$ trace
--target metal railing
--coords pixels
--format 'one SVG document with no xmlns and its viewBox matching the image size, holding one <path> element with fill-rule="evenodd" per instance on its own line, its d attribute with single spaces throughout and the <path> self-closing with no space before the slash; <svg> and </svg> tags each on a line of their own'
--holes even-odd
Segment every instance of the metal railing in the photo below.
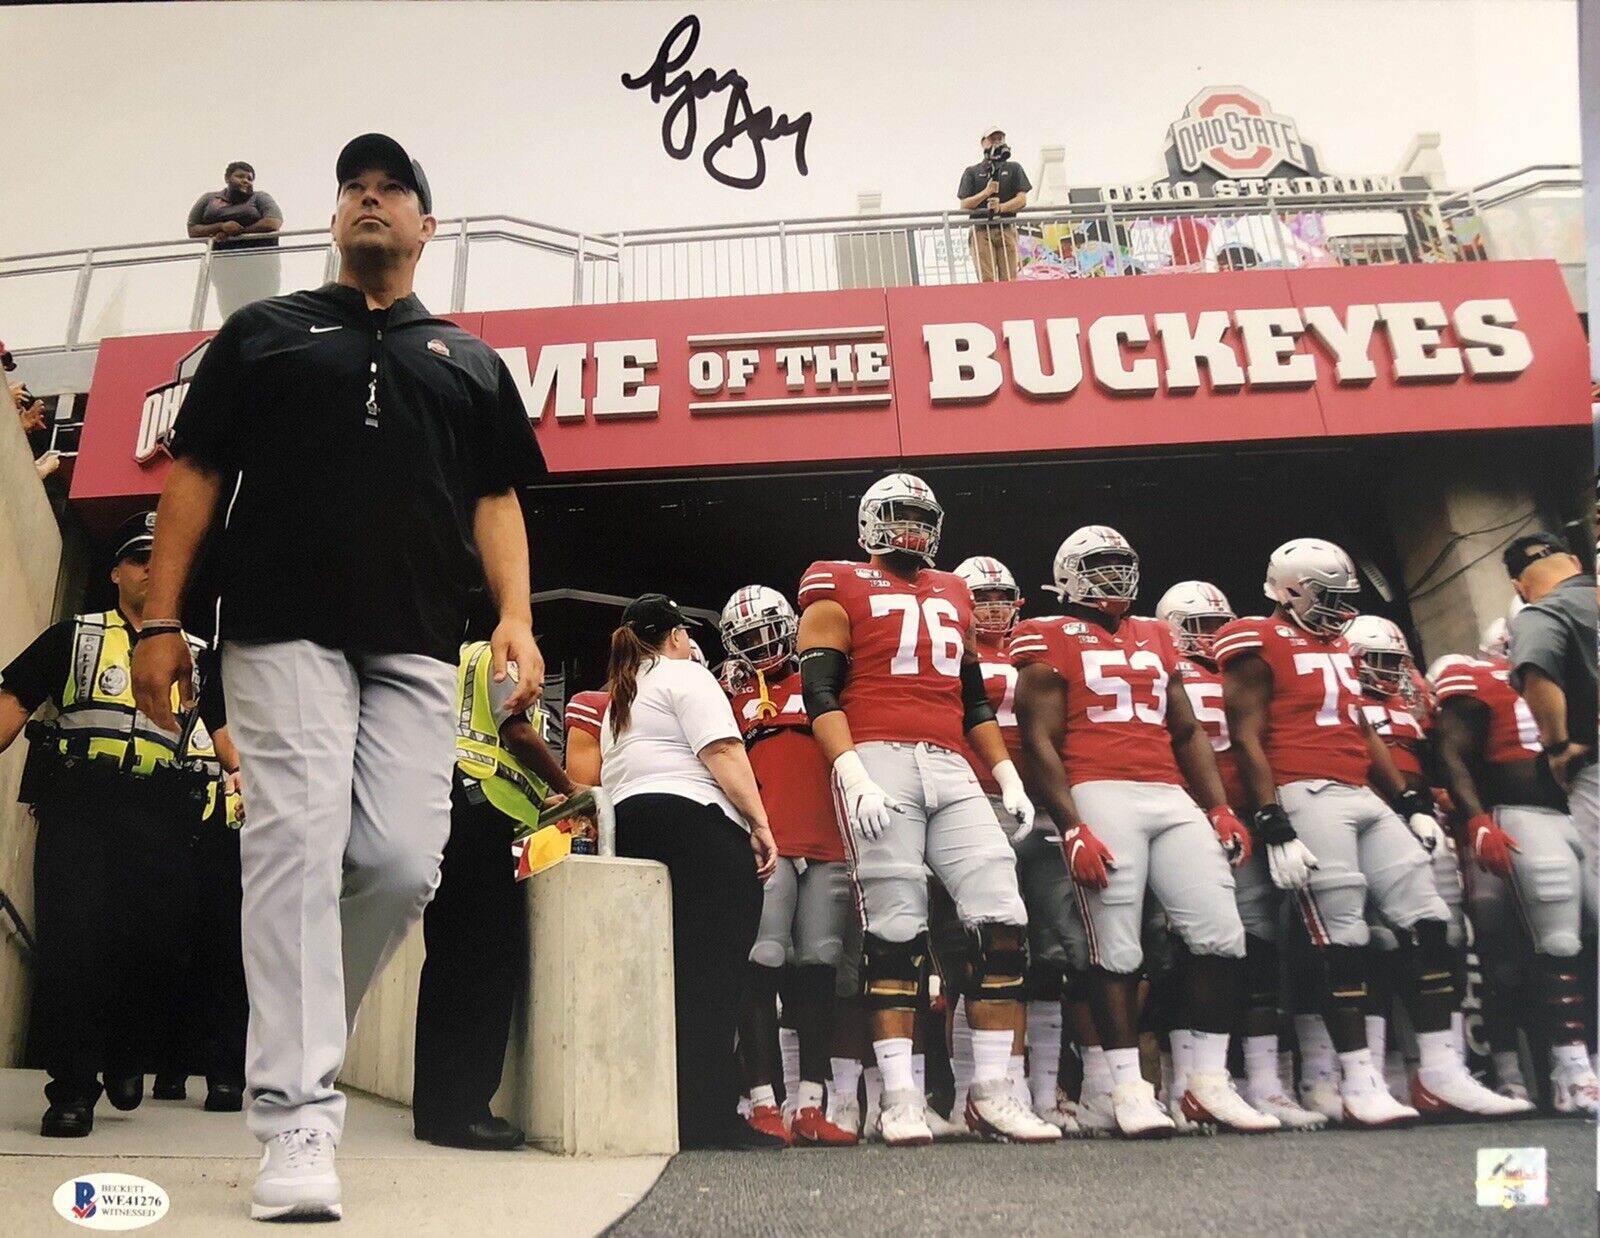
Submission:
<svg viewBox="0 0 1600 1238">
<path fill-rule="evenodd" d="M 1029 209 L 1002 223 L 974 222 L 958 211 L 783 220 L 591 234 L 503 215 L 444 220 L 419 265 L 416 289 L 427 305 L 455 312 L 531 307 L 976 282 L 996 276 L 1020 279 L 1102 278 L 1190 271 L 1479 260 L 1498 253 L 1484 221 L 1525 209 L 1530 201 L 1573 195 L 1582 184 L 1570 165 L 1525 168 L 1472 190 L 1285 199 L 1217 198 L 1179 203 L 1099 204 Z M 215 327 L 240 300 L 322 282 L 337 274 L 337 255 L 325 230 L 280 231 L 274 248 L 232 251 L 198 238 L 0 257 L 0 332 L 15 353 L 88 349 L 107 336 Z"/>
</svg>

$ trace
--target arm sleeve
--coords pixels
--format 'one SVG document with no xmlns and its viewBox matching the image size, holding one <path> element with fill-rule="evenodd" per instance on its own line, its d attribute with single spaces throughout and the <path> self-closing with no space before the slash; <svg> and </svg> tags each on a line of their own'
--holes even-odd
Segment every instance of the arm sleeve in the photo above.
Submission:
<svg viewBox="0 0 1600 1238">
<path fill-rule="evenodd" d="M 51 698 L 59 702 L 71 662 L 73 621 L 69 619 L 58 622 L 47 629 L 0 671 L 0 688 L 14 695 L 31 714 Z"/>
<path fill-rule="evenodd" d="M 240 342 L 243 331 L 236 313 L 227 320 L 209 344 L 194 375 L 173 428 L 170 450 L 175 457 L 189 456 L 223 471 L 236 471 L 240 465 L 238 425 L 244 388 Z"/>
<path fill-rule="evenodd" d="M 200 196 L 193 205 L 187 217 L 187 226 L 195 226 L 203 223 L 206 207 L 211 196 L 209 193 Z"/>
<path fill-rule="evenodd" d="M 547 473 L 545 460 L 535 438 L 517 385 L 504 361 L 495 355 L 491 389 L 485 392 L 485 406 L 481 411 L 480 432 L 474 470 L 475 497 L 499 493 L 512 488 L 520 489 L 535 483 Z"/>
<path fill-rule="evenodd" d="M 686 741 L 696 754 L 717 740 L 742 738 L 729 701 L 714 677 L 706 668 L 691 662 L 683 664 L 687 668 L 675 675 L 670 686 L 675 712 Z"/>
<path fill-rule="evenodd" d="M 271 195 L 264 192 L 258 192 L 255 196 L 257 207 L 263 219 L 271 218 L 282 224 L 283 216 L 281 209 Z"/>
<path fill-rule="evenodd" d="M 1563 688 L 1563 633 L 1559 619 L 1539 609 L 1529 608 L 1519 613 L 1512 625 L 1509 659 L 1511 665 L 1510 682 L 1519 693 L 1523 692 L 1525 667 L 1533 666 Z"/>
</svg>

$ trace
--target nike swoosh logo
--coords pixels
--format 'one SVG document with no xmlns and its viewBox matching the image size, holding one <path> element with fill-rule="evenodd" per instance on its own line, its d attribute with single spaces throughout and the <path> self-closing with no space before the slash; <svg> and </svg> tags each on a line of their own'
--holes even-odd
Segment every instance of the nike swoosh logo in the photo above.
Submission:
<svg viewBox="0 0 1600 1238">
<path fill-rule="evenodd" d="M 341 325 L 321 327 L 315 326 L 310 328 L 310 333 L 322 333 L 334 331 L 342 329 Z"/>
<path fill-rule="evenodd" d="M 1141 648 L 1145 647 L 1148 643 L 1148 641 L 1136 641 L 1135 643 L 1137 647 Z"/>
</svg>

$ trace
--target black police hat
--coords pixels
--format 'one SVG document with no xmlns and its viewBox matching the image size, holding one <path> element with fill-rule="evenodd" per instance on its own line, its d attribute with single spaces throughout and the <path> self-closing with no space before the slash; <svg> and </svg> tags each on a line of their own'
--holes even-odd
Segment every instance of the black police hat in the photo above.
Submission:
<svg viewBox="0 0 1600 1238">
<path fill-rule="evenodd" d="M 1553 533 L 1541 532 L 1518 537 L 1503 551 L 1503 561 L 1510 577 L 1514 582 L 1534 561 L 1557 554 L 1572 554 L 1571 549 L 1561 537 Z"/>
<path fill-rule="evenodd" d="M 129 518 L 119 527 L 113 563 L 119 562 L 130 555 L 139 552 L 149 552 L 153 545 L 156 515 L 154 510 L 137 514 Z"/>
<path fill-rule="evenodd" d="M 392 175 L 417 193 L 423 213 L 432 215 L 433 205 L 430 186 L 420 164 L 410 156 L 396 140 L 384 134 L 368 133 L 356 137 L 345 145 L 336 162 L 336 179 L 340 186 L 369 168 L 379 168 Z"/>
<path fill-rule="evenodd" d="M 648 593 L 638 597 L 623 610 L 622 625 L 632 628 L 641 638 L 653 642 L 659 640 L 676 627 L 686 627 L 690 621 L 674 601 L 660 593 Z"/>
</svg>

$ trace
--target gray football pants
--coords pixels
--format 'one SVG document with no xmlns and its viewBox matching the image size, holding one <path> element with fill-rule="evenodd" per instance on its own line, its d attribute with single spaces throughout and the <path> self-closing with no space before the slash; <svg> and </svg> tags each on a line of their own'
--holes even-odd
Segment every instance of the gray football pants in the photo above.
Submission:
<svg viewBox="0 0 1600 1238">
<path fill-rule="evenodd" d="M 1062 970 L 1082 971 L 1088 967 L 1088 941 L 1061 848 L 1059 832 L 1048 812 L 1038 809 L 1033 829 L 1014 845 L 1019 890 L 1027 912 L 1029 955 L 1032 962 L 1048 964 Z M 989 795 L 992 809 L 1003 825 L 1012 819 L 997 795 Z"/>
<path fill-rule="evenodd" d="M 456 718 L 454 665 L 423 656 L 352 654 L 296 641 L 255 643 L 225 642 L 222 663 L 231 734 L 238 748 L 248 809 L 241 836 L 243 954 L 250 1005 L 246 1060 L 249 1129 L 263 1142 L 286 1130 L 312 1126 L 340 1138 L 346 1099 L 334 1086 L 361 999 L 432 897 L 450 824 L 450 800 Z"/>
<path fill-rule="evenodd" d="M 1279 797 L 1300 839 L 1318 860 L 1307 888 L 1298 892 L 1297 902 L 1314 945 L 1366 946 L 1371 936 L 1365 912 L 1369 892 L 1378 914 L 1397 928 L 1408 930 L 1424 918 L 1449 923 L 1450 913 L 1437 891 L 1429 857 L 1396 813 L 1370 789 L 1328 780 L 1304 780 L 1280 787 Z"/>
<path fill-rule="evenodd" d="M 1497 822 L 1519 848 L 1512 855 L 1512 885 L 1517 906 L 1538 953 L 1567 958 L 1580 952 L 1583 914 L 1594 920 L 1596 887 L 1595 856 L 1592 840 L 1586 846 L 1576 817 L 1548 809 L 1524 806 L 1499 806 L 1492 811 Z M 1579 808 L 1575 795 L 1571 801 L 1575 811 Z"/>
<path fill-rule="evenodd" d="M 931 869 L 954 901 L 960 920 L 968 926 L 989 922 L 1023 926 L 1028 918 L 1018 888 L 1014 857 L 1006 835 L 964 757 L 935 745 L 868 741 L 855 747 L 869 776 L 899 805 L 882 837 L 867 840 L 845 823 L 843 829 L 866 932 L 887 942 L 908 942 L 928 929 L 927 869 Z"/>
<path fill-rule="evenodd" d="M 848 919 L 853 913 L 851 891 L 845 863 L 779 857 L 775 873 L 764 886 L 762 911 L 757 938 L 749 956 L 751 963 L 775 969 L 789 965 L 838 967 L 842 959 Z"/>
</svg>

